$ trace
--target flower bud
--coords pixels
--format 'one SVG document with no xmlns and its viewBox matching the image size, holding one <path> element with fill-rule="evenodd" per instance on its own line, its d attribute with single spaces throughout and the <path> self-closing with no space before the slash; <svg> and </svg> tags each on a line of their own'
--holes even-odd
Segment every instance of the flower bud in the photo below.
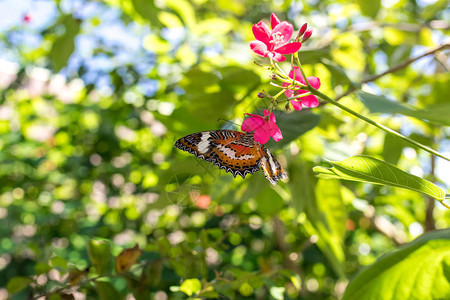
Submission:
<svg viewBox="0 0 450 300">
<path fill-rule="evenodd" d="M 301 37 L 305 32 L 307 28 L 307 23 L 304 23 L 300 29 L 299 32 L 298 36 Z"/>
<path fill-rule="evenodd" d="M 313 31 L 312 29 L 308 29 L 304 34 L 303 38 L 302 39 L 302 43 L 306 42 L 311 36 Z"/>
<path fill-rule="evenodd" d="M 261 92 L 257 94 L 257 97 L 260 98 L 266 98 L 266 95 L 263 93 Z"/>
<path fill-rule="evenodd" d="M 299 41 L 302 35 L 303 35 L 307 28 L 307 23 L 304 23 L 300 29 L 297 36 L 295 40 L 297 42 Z"/>
</svg>

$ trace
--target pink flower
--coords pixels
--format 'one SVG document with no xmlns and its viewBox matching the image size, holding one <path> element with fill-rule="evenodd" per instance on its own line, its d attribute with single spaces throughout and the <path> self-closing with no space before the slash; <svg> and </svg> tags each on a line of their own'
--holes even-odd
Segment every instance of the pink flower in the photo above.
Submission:
<svg viewBox="0 0 450 300">
<path fill-rule="evenodd" d="M 253 25 L 253 33 L 256 39 L 250 43 L 251 50 L 261 57 L 269 57 L 278 62 L 284 61 L 286 58 L 282 55 L 296 53 L 300 48 L 302 44 L 299 42 L 295 42 L 287 43 L 291 37 L 293 32 L 293 25 L 285 21 L 281 22 L 276 16 L 275 14 L 271 14 L 271 24 L 272 30 L 270 30 L 269 26 L 262 22 Z"/>
<path fill-rule="evenodd" d="M 307 96 L 292 100 L 290 102 L 295 110 L 301 110 L 303 105 L 313 108 L 318 106 L 319 102 L 316 96 L 312 95 Z M 295 80 L 301 83 L 307 85 L 300 71 L 299 67 L 294 66 L 294 68 L 290 72 L 288 77 L 293 78 L 295 71 Z M 319 89 L 321 84 L 319 77 L 311 76 L 306 78 L 310 85 L 315 89 Z M 286 90 L 285 93 L 286 97 L 300 96 L 300 95 L 309 92 L 306 90 Z M 291 84 L 284 82 L 283 85 L 285 87 Z M 298 88 L 300 86 L 294 86 Z"/>
<path fill-rule="evenodd" d="M 241 131 L 247 132 L 254 131 L 254 139 L 261 144 L 266 144 L 272 136 L 275 141 L 279 141 L 283 138 L 281 132 L 276 123 L 275 115 L 271 112 L 269 117 L 269 111 L 265 109 L 264 113 L 264 117 L 258 115 L 252 114 L 245 114 L 250 116 L 249 118 L 245 119 L 241 126 Z"/>
</svg>

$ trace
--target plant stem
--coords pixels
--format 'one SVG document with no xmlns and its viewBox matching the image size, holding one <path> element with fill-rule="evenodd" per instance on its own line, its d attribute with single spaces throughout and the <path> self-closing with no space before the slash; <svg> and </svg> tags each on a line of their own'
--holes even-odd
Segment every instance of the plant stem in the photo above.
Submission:
<svg viewBox="0 0 450 300">
<path fill-rule="evenodd" d="M 305 88 L 313 94 L 332 104 L 353 115 L 359 118 L 376 127 L 381 129 L 410 143 L 426 151 L 442 158 L 450 162 L 450 158 L 447 157 L 433 149 L 419 143 L 399 133 L 392 129 L 370 119 L 352 110 L 338 102 L 329 97 L 321 92 L 311 87 Z"/>
</svg>

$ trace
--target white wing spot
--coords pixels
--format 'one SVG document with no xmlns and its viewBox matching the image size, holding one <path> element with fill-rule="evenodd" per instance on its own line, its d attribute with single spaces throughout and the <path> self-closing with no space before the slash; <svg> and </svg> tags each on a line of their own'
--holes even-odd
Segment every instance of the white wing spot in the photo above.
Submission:
<svg viewBox="0 0 450 300">
<path fill-rule="evenodd" d="M 210 141 L 207 140 L 210 138 L 210 134 L 208 133 L 203 133 L 201 137 L 201 140 L 198 145 L 198 152 L 202 154 L 206 153 L 207 152 L 210 145 Z"/>
</svg>

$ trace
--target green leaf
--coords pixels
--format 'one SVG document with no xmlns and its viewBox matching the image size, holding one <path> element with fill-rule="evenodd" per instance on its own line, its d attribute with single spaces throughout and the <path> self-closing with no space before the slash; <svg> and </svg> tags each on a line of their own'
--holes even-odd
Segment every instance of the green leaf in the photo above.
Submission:
<svg viewBox="0 0 450 300">
<path fill-rule="evenodd" d="M 345 70 L 340 66 L 336 63 L 329 59 L 323 58 L 322 57 L 321 62 L 329 71 L 330 71 L 332 80 L 338 84 L 346 84 L 350 85 L 354 84 L 352 82 L 345 72 Z"/>
<path fill-rule="evenodd" d="M 348 286 L 342 300 L 365 299 L 389 300 L 400 299 L 450 299 L 450 285 L 448 274 L 450 259 L 450 229 L 446 229 L 438 231 L 426 233 L 412 242 L 402 246 L 395 250 L 383 256 L 375 263 L 364 269 L 359 273 L 355 277 Z"/>
<path fill-rule="evenodd" d="M 450 103 L 440 104 L 430 107 L 427 109 L 420 110 L 403 103 L 392 101 L 388 99 L 383 96 L 379 96 L 363 92 L 359 92 L 358 95 L 361 100 L 371 113 L 385 113 L 392 114 L 399 113 L 408 116 L 416 118 L 423 121 L 427 121 L 444 125 L 450 126 L 450 118 L 447 117 L 450 113 Z"/>
<path fill-rule="evenodd" d="M 385 138 L 384 139 L 382 155 L 385 161 L 392 164 L 396 164 L 400 158 L 404 147 L 408 146 L 410 144 L 409 143 L 390 134 L 385 134 Z"/>
<path fill-rule="evenodd" d="M 149 20 L 152 26 L 161 27 L 161 24 L 158 18 L 158 14 L 159 10 L 155 5 L 153 0 L 133 0 L 130 2 L 132 2 L 134 9 L 142 18 Z"/>
<path fill-rule="evenodd" d="M 54 42 L 50 51 L 49 56 L 53 64 L 54 70 L 57 72 L 61 70 L 67 63 L 75 48 L 75 38 L 78 33 L 80 29 L 80 20 L 74 19 L 72 15 L 67 15 L 62 18 L 61 24 L 66 28 L 64 34 L 57 38 Z"/>
<path fill-rule="evenodd" d="M 180 290 L 189 296 L 195 294 L 201 290 L 201 282 L 196 278 L 192 278 L 194 279 L 188 279 L 183 282 L 180 287 Z"/>
<path fill-rule="evenodd" d="M 50 259 L 51 265 L 54 267 L 58 267 L 62 269 L 62 270 L 66 270 L 67 268 L 67 260 L 64 258 L 59 256 L 55 256 Z"/>
<path fill-rule="evenodd" d="M 369 0 L 371 1 L 363 0 L 358 0 L 357 2 L 360 7 L 361 11 L 362 14 L 369 17 L 374 18 L 375 18 L 377 14 L 381 7 L 381 1 L 379 0 Z"/>
<path fill-rule="evenodd" d="M 165 3 L 168 7 L 172 9 L 180 18 L 183 22 L 187 28 L 193 28 L 196 23 L 195 11 L 192 5 L 189 1 L 185 0 L 166 0 Z"/>
<path fill-rule="evenodd" d="M 263 189 L 256 197 L 257 207 L 257 211 L 262 214 L 271 216 L 279 212 L 284 206 L 284 202 L 280 195 L 274 190 L 271 186 L 267 185 L 267 188 Z"/>
<path fill-rule="evenodd" d="M 433 183 L 421 178 L 407 173 L 393 165 L 374 158 L 369 156 L 354 156 L 339 162 L 329 162 L 334 166 L 330 168 L 319 166 L 314 167 L 313 170 L 320 178 L 335 178 L 339 179 L 371 183 L 376 184 L 393 186 L 408 189 L 422 193 L 441 201 L 445 198 L 445 192 Z"/>
<path fill-rule="evenodd" d="M 148 286 L 155 286 L 160 282 L 163 269 L 163 264 L 162 260 L 157 260 L 153 261 L 146 264 L 144 271 L 141 276 L 141 282 L 146 284 Z"/>
<path fill-rule="evenodd" d="M 114 299 L 117 300 L 122 299 L 122 298 L 119 293 L 111 282 L 107 281 L 101 281 L 97 280 L 95 284 L 96 285 L 96 289 L 99 296 L 99 299 L 106 300 Z"/>
<path fill-rule="evenodd" d="M 287 145 L 308 131 L 311 130 L 319 124 L 320 120 L 320 115 L 315 114 L 310 111 L 312 110 L 304 110 L 300 111 L 294 111 L 290 113 L 282 112 L 278 111 L 274 112 L 276 117 L 277 123 L 283 135 L 283 139 L 277 143 L 272 139 L 265 145 L 271 150 L 279 149 Z M 263 112 L 255 114 L 263 115 Z"/>
<path fill-rule="evenodd" d="M 107 273 L 111 260 L 110 243 L 104 240 L 90 240 L 87 245 L 88 255 L 92 263 L 100 275 L 103 275 Z"/>
<path fill-rule="evenodd" d="M 338 181 L 328 183 L 324 181 L 320 183 L 320 188 L 314 190 L 315 184 L 315 180 L 310 167 L 299 161 L 297 167 L 289 169 L 290 178 L 289 183 L 291 191 L 293 204 L 299 213 L 302 212 L 306 213 L 307 220 L 304 225 L 305 229 L 310 236 L 317 235 L 318 237 L 317 245 L 327 258 L 334 270 L 339 276 L 344 277 L 343 264 L 345 257 L 342 245 L 345 231 L 344 223 L 345 225 L 346 213 L 343 204 Z M 328 189 L 325 191 L 320 189 Z M 340 222 L 342 224 L 336 225 Z"/>
<path fill-rule="evenodd" d="M 254 72 L 241 67 L 235 66 L 228 66 L 217 70 L 221 72 L 222 78 L 219 83 L 222 89 L 230 91 L 236 94 L 242 90 L 247 93 L 254 90 L 261 84 L 261 80 L 259 76 Z"/>
<path fill-rule="evenodd" d="M 315 188 L 317 206 L 324 216 L 325 220 L 324 225 L 327 226 L 327 230 L 335 241 L 336 246 L 343 246 L 343 240 L 346 230 L 345 223 L 347 219 L 347 215 L 341 193 L 341 183 L 337 180 L 329 180 L 319 179 Z M 336 254 L 341 250 L 335 250 Z"/>
<path fill-rule="evenodd" d="M 39 262 L 34 266 L 34 270 L 36 274 L 36 275 L 40 275 L 46 273 L 52 269 L 53 268 L 49 265 L 45 263 Z"/>
<path fill-rule="evenodd" d="M 10 294 L 13 294 L 19 292 L 27 287 L 33 281 L 31 278 L 18 276 L 10 279 L 7 285 L 7 289 Z"/>
<path fill-rule="evenodd" d="M 302 64 L 315 64 L 320 62 L 324 58 L 331 59 L 330 49 L 331 51 L 331 49 L 328 45 L 327 47 L 316 49 L 306 50 L 302 48 L 300 49 L 299 54 L 299 59 L 301 60 Z"/>
</svg>

